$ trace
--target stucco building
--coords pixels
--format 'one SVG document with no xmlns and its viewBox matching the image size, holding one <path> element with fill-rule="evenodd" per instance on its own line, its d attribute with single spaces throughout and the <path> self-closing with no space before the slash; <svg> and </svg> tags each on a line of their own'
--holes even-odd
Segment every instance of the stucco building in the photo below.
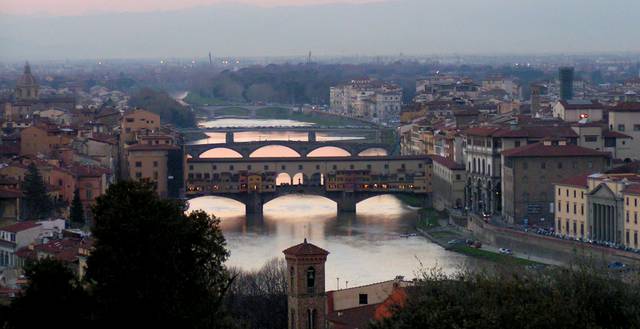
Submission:
<svg viewBox="0 0 640 329">
<path fill-rule="evenodd" d="M 568 177 L 576 173 L 606 170 L 610 163 L 610 154 L 603 152 L 568 144 L 564 141 L 558 141 L 556 145 L 550 139 L 543 142 L 506 150 L 502 152 L 503 165 L 502 170 L 502 215 L 505 221 L 514 224 L 527 225 L 553 226 L 553 208 L 554 194 L 553 183 L 563 178 Z"/>
</svg>

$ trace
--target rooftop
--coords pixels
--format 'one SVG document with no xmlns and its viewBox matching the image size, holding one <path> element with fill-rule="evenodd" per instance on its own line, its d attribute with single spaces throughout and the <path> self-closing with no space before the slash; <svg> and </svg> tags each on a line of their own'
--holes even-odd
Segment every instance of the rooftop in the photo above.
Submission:
<svg viewBox="0 0 640 329">
<path fill-rule="evenodd" d="M 16 233 L 40 226 L 41 224 L 34 221 L 23 221 L 25 222 L 20 222 L 13 224 L 0 228 L 0 231 L 4 231 L 12 233 Z"/>
<path fill-rule="evenodd" d="M 589 156 L 594 157 L 610 157 L 610 152 L 602 152 L 570 144 L 564 145 L 546 145 L 543 143 L 536 143 L 503 151 L 502 155 L 506 157 L 585 157 Z"/>
<path fill-rule="evenodd" d="M 303 242 L 299 244 L 286 249 L 282 252 L 286 255 L 297 256 L 326 256 L 330 253 L 325 250 L 310 243 L 308 243 L 306 237 Z"/>
</svg>

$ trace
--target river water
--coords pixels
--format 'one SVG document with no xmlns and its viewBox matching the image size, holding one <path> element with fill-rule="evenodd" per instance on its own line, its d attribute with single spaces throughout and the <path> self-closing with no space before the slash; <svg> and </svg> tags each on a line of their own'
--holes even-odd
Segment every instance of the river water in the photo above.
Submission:
<svg viewBox="0 0 640 329">
<path fill-rule="evenodd" d="M 421 268 L 429 269 L 437 267 L 449 273 L 467 266 L 474 266 L 473 261 L 462 255 L 448 251 L 420 236 L 404 237 L 409 233 L 416 233 L 417 210 L 410 207 L 391 195 L 378 196 L 358 203 L 356 214 L 338 214 L 335 202 L 316 196 L 290 195 L 265 203 L 263 215 L 246 217 L 243 204 L 232 200 L 218 197 L 203 197 L 190 200 L 190 210 L 201 209 L 220 218 L 223 231 L 231 254 L 227 265 L 249 270 L 258 268 L 271 258 L 284 256 L 281 251 L 306 239 L 330 252 L 326 265 L 326 286 L 328 290 L 336 289 L 339 277 L 340 288 L 350 287 L 388 280 L 400 275 L 413 279 Z M 236 141 L 258 140 L 263 137 L 268 139 L 297 138 L 306 139 L 306 133 L 290 132 L 248 132 L 236 134 Z M 261 156 L 285 156 L 279 148 L 265 151 Z M 322 138 L 363 138 L 347 134 L 340 135 L 328 134 Z M 224 142 L 224 135 L 209 134 L 209 141 Z M 340 156 L 330 150 L 325 150 L 325 156 Z M 261 125 L 261 120 L 252 120 L 254 125 Z M 224 157 L 221 152 L 212 157 Z"/>
</svg>

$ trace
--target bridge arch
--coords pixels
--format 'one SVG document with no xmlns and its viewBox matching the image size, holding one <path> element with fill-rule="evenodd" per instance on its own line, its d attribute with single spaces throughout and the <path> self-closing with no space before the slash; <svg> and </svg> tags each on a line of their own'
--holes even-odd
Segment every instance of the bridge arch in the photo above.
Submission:
<svg viewBox="0 0 640 329">
<path fill-rule="evenodd" d="M 214 147 L 200 154 L 199 157 L 204 159 L 209 158 L 243 158 L 242 154 L 237 151 L 230 148 L 224 147 Z"/>
<path fill-rule="evenodd" d="M 373 148 L 368 148 L 358 153 L 358 156 L 364 157 L 371 156 L 388 156 L 389 154 L 388 150 L 385 149 L 380 147 L 371 147 Z"/>
<path fill-rule="evenodd" d="M 277 144 L 268 145 L 262 146 L 252 151 L 249 155 L 250 158 L 266 158 L 270 157 L 287 158 L 293 158 L 302 157 L 300 153 L 294 149 L 290 147 L 282 145 Z M 272 155 L 274 154 L 269 154 L 269 152 L 279 151 L 283 154 Z"/>
<path fill-rule="evenodd" d="M 309 150 L 306 155 L 308 157 L 347 157 L 352 156 L 351 152 L 342 147 L 328 145 L 326 146 L 320 146 Z M 336 154 L 330 154 L 334 152 Z"/>
</svg>

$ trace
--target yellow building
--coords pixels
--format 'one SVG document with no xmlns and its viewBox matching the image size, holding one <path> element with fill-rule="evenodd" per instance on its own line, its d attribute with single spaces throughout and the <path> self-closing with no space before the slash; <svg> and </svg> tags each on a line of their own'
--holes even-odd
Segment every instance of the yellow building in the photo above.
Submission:
<svg viewBox="0 0 640 329">
<path fill-rule="evenodd" d="M 48 155 L 52 155 L 53 151 L 61 147 L 65 147 L 70 146 L 73 140 L 73 137 L 70 132 L 53 127 L 43 126 L 32 126 L 22 130 L 20 133 L 20 155 L 35 155 L 39 154 Z"/>
<path fill-rule="evenodd" d="M 129 172 L 129 178 L 138 181 L 143 181 L 153 183 L 160 197 L 178 197 L 182 192 L 178 190 L 184 185 L 179 181 L 183 180 L 182 168 L 183 168 L 184 159 L 180 159 L 182 151 L 178 146 L 172 145 L 157 145 L 136 144 L 125 147 Z"/>
<path fill-rule="evenodd" d="M 635 173 L 610 173 L 575 176 L 555 184 L 556 193 L 555 198 L 555 228 L 557 233 L 576 239 L 591 240 L 616 244 L 635 249 L 640 248 L 640 242 L 638 241 L 640 204 L 640 175 Z"/>
</svg>

